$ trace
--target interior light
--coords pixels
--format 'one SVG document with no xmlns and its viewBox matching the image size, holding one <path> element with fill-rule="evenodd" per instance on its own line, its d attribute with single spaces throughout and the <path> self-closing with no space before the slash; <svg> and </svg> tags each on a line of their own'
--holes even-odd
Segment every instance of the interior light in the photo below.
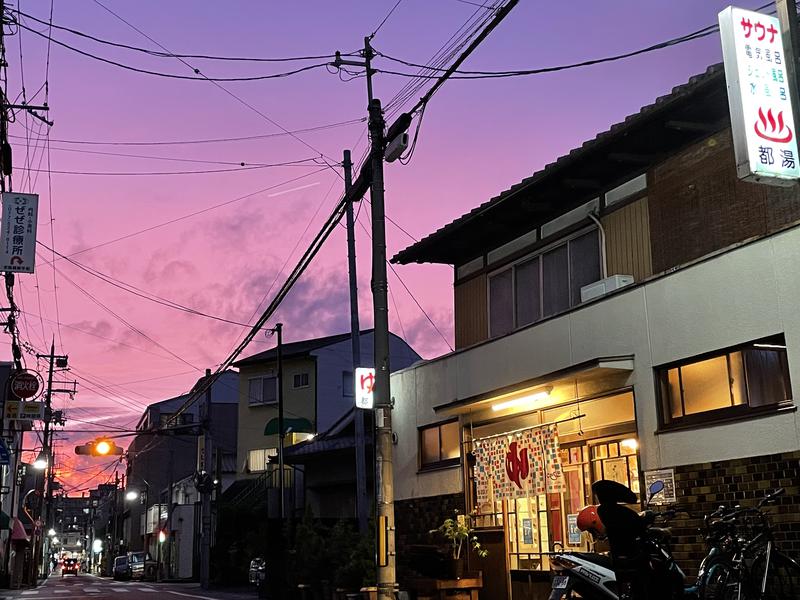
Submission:
<svg viewBox="0 0 800 600">
<path fill-rule="evenodd" d="M 158 534 L 158 542 L 160 543 L 164 543 L 166 540 L 166 535 L 164 531 L 162 529 Z"/>
<path fill-rule="evenodd" d="M 626 448 L 632 451 L 638 450 L 639 446 L 638 441 L 634 438 L 626 438 L 621 441 L 620 444 L 621 447 Z"/>
<path fill-rule="evenodd" d="M 52 537 L 56 535 L 56 531 L 52 528 L 50 528 L 48 532 L 48 535 Z"/>
<path fill-rule="evenodd" d="M 777 344 L 761 343 L 757 343 L 752 345 L 756 348 L 777 349 L 786 349 L 786 345 Z"/>
<path fill-rule="evenodd" d="M 552 388 L 547 388 L 549 389 L 542 390 L 529 395 L 497 403 L 492 405 L 492 410 L 496 412 L 511 408 L 530 404 L 536 401 L 548 398 L 551 392 Z"/>
</svg>

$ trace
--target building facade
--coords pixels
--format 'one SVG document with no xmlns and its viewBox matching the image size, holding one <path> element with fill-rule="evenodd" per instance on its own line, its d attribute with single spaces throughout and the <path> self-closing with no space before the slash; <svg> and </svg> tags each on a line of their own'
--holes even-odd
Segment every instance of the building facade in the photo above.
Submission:
<svg viewBox="0 0 800 600">
<path fill-rule="evenodd" d="M 322 433 L 341 434 L 336 428 L 353 409 L 355 391 L 352 368 L 351 335 L 347 333 L 284 344 L 282 351 L 283 373 L 283 392 L 287 448 L 304 443 L 304 450 L 299 453 L 287 450 L 285 481 L 286 505 L 297 511 L 303 510 L 305 492 L 317 516 L 348 516 L 354 514 L 354 482 L 355 457 L 352 444 L 347 449 L 341 438 L 332 454 L 326 451 L 327 444 L 314 444 L 311 440 Z M 277 516 L 279 485 L 277 465 L 278 459 L 277 351 L 273 349 L 246 358 L 234 364 L 239 370 L 239 422 L 238 443 L 239 479 L 253 479 L 253 485 L 260 485 L 266 493 L 269 516 Z M 401 337 L 390 334 L 390 365 L 393 370 L 405 368 L 421 359 Z M 373 365 L 373 330 L 360 332 L 362 366 Z M 310 465 L 309 479 L 304 481 L 304 465 Z M 252 494 L 252 489 L 243 487 L 241 494 Z"/>
<path fill-rule="evenodd" d="M 178 509 L 181 515 L 173 512 L 184 501 L 186 488 L 197 470 L 205 401 L 203 397 L 183 411 L 169 433 L 163 431 L 175 414 L 193 394 L 189 393 L 148 406 L 137 425 L 138 434 L 134 437 L 128 449 L 129 462 L 126 477 L 126 492 L 131 492 L 136 499 L 126 500 L 123 514 L 125 547 L 132 551 L 148 550 L 154 559 L 161 553 L 165 576 L 194 577 L 196 570 L 192 561 L 184 557 L 193 555 L 197 537 L 198 519 L 191 517 L 191 534 L 186 533 L 188 523 L 184 514 L 185 508 Z M 215 455 L 210 458 L 211 472 L 216 472 L 217 466 L 235 464 L 237 425 L 238 375 L 232 371 L 225 371 L 211 385 L 211 411 L 208 421 Z M 161 545 L 158 541 L 158 531 L 165 531 L 166 541 Z M 204 381 L 202 377 L 192 388 L 198 390 Z M 230 483 L 230 477 L 219 478 L 226 483 Z"/>
<path fill-rule="evenodd" d="M 800 281 L 794 258 L 800 250 L 800 195 L 797 185 L 779 188 L 740 182 L 736 176 L 723 72 L 718 65 L 460 218 L 398 254 L 394 261 L 453 264 L 456 352 L 393 374 L 396 507 L 398 546 L 433 543 L 428 533 L 455 509 L 471 511 L 490 556 L 470 563 L 484 571 L 483 598 L 537 597 L 548 587 L 549 551 L 587 549 L 587 539 L 574 529 L 575 514 L 592 501 L 590 483 L 603 478 L 623 482 L 643 498 L 645 483 L 655 477 L 668 481 L 670 496 L 702 513 L 723 503 L 754 502 L 770 488 L 786 487 L 787 495 L 775 510 L 781 544 L 791 553 L 800 551 L 800 432 L 795 399 L 800 396 L 800 319 L 793 308 Z M 546 432 L 557 434 L 559 482 L 520 499 L 485 487 L 478 468 L 485 444 Z M 704 552 L 691 521 L 677 531 L 676 557 L 692 573 Z M 400 573 L 410 576 L 414 567 L 400 556 Z"/>
</svg>

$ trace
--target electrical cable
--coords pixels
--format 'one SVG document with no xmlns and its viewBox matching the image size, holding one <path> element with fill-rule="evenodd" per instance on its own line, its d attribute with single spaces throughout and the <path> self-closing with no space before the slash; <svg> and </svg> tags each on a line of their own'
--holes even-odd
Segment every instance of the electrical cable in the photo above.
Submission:
<svg viewBox="0 0 800 600">
<path fill-rule="evenodd" d="M 129 233 L 122 236 L 81 249 L 71 253 L 67 256 L 73 257 L 83 253 L 113 244 L 184 220 L 206 213 L 231 204 L 236 203 L 255 196 L 301 180 L 326 171 L 329 168 L 326 167 L 301 175 L 261 189 L 199 210 Z"/>
<path fill-rule="evenodd" d="M 37 242 L 42 247 L 77 267 L 88 274 L 105 282 L 117 288 L 141 298 L 157 304 L 193 315 L 207 318 L 228 324 L 236 325 L 242 327 L 249 327 L 248 324 L 209 314 L 162 297 L 115 278 L 100 271 L 83 264 L 51 248 L 42 242 Z"/>
<path fill-rule="evenodd" d="M 312 168 L 319 164 L 303 164 L 317 159 L 314 158 L 288 162 L 240 167 L 186 171 L 161 171 L 101 172 L 61 170 L 56 170 L 26 169 L 24 166 L 20 169 L 35 172 L 45 172 L 55 174 L 90 176 L 165 176 L 215 174 L 248 171 L 260 170 L 268 168 L 285 167 L 291 167 Z"/>
<path fill-rule="evenodd" d="M 193 81 L 230 82 L 247 82 L 286 78 L 301 73 L 326 67 L 328 62 L 318 63 L 297 68 L 290 71 L 261 75 L 230 77 L 211 77 L 204 75 L 197 69 L 192 69 L 199 75 L 191 76 L 144 69 L 93 54 L 75 47 L 60 40 L 53 38 L 52 34 L 44 34 L 29 26 L 19 23 L 19 27 L 64 48 L 88 58 L 129 71 L 162 78 Z"/>
<path fill-rule="evenodd" d="M 372 33 L 369 37 L 370 40 L 373 39 L 380 30 L 402 2 L 404 0 L 397 0 L 397 1 L 380 23 Z"/>
<path fill-rule="evenodd" d="M 200 368 L 192 364 L 157 341 L 143 331 L 132 324 L 125 319 L 75 282 L 69 277 L 53 265 L 53 268 L 57 269 L 59 274 L 91 301 L 95 304 L 100 307 L 132 331 L 166 352 L 179 361 L 201 372 Z"/>
<path fill-rule="evenodd" d="M 59 139 L 51 138 L 50 142 L 80 145 L 121 146 L 153 146 L 186 145 L 220 143 L 260 140 L 299 134 L 322 131 L 366 122 L 366 117 L 354 119 L 299 129 L 287 132 L 280 132 L 246 136 L 206 139 L 184 140 L 138 141 L 111 141 L 89 140 Z M 8 136 L 16 139 L 22 136 Z"/>
<path fill-rule="evenodd" d="M 17 8 L 12 10 L 20 15 L 43 25 L 49 25 L 56 29 L 68 32 L 73 34 L 102 44 L 124 49 L 135 51 L 157 57 L 168 58 L 178 57 L 188 59 L 195 59 L 240 62 L 291 62 L 328 59 L 336 57 L 333 54 L 275 58 L 269 57 L 248 57 L 226 56 L 199 54 L 172 54 L 148 49 L 103 39 L 81 31 L 60 25 L 52 24 L 52 11 L 50 23 L 44 21 Z"/>
<path fill-rule="evenodd" d="M 187 61 L 171 52 L 164 46 L 143 31 L 132 24 L 98 0 L 92 0 L 99 6 L 123 23 L 159 47 L 165 52 L 182 63 L 196 74 L 200 75 L 207 80 L 246 107 L 260 116 L 274 126 L 291 136 L 297 141 L 317 153 L 324 158 L 328 158 L 331 162 L 336 163 L 336 161 L 328 157 L 322 152 L 301 138 L 294 134 L 261 111 L 240 97 L 229 90 L 219 82 L 202 74 L 200 70 L 188 63 Z M 331 169 L 338 173 L 335 168 L 329 165 Z M 324 62 L 322 66 L 328 65 Z"/>
</svg>

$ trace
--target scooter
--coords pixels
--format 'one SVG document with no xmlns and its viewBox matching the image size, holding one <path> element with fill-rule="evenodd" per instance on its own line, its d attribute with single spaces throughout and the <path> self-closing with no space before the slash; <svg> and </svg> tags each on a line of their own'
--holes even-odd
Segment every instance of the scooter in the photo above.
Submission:
<svg viewBox="0 0 800 600">
<path fill-rule="evenodd" d="M 611 547 L 611 555 L 585 552 L 563 552 L 552 555 L 550 559 L 555 571 L 549 600 L 570 600 L 574 598 L 593 600 L 638 600 L 642 598 L 664 600 L 695 600 L 699 597 L 696 586 L 684 586 L 685 575 L 671 556 L 668 531 L 654 526 L 657 515 L 649 510 L 639 514 L 622 505 L 637 503 L 636 495 L 626 487 L 611 481 L 597 481 L 592 487 L 601 504 L 595 509 L 602 522 L 596 528 L 580 528 L 597 537 L 607 537 Z M 656 481 L 648 489 L 648 505 L 654 496 L 664 490 L 664 482 Z M 667 511 L 664 515 L 668 518 L 675 516 L 675 511 Z"/>
</svg>

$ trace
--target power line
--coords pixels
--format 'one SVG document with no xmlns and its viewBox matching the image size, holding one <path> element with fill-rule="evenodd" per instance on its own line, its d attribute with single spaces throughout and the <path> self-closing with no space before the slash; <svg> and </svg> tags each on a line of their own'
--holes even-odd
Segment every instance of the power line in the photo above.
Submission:
<svg viewBox="0 0 800 600">
<path fill-rule="evenodd" d="M 60 46 L 85 57 L 129 71 L 162 78 L 195 81 L 228 82 L 249 82 L 284 78 L 305 72 L 327 67 L 327 62 L 304 66 L 290 71 L 261 75 L 230 77 L 209 77 L 204 75 L 197 69 L 193 69 L 198 75 L 192 76 L 169 73 L 140 68 L 94 54 L 80 49 L 57 39 L 53 38 L 52 34 L 46 34 L 18 22 L 19 27 Z"/>
<path fill-rule="evenodd" d="M 478 71 L 454 70 L 451 79 L 486 79 L 525 76 L 556 72 L 622 60 L 702 38 L 719 32 L 719 25 L 711 25 L 693 32 L 636 50 L 610 56 L 561 65 L 541 68 L 498 71 Z M 410 67 L 442 72 L 448 70 L 438 67 L 433 67 L 404 60 L 377 51 L 376 54 L 388 60 L 402 64 Z M 437 79 L 437 75 L 415 74 L 381 69 L 376 71 L 386 74 L 401 76 L 412 78 Z M 754 9 L 758 11 L 764 10 L 775 3 L 771 2 Z"/>
<path fill-rule="evenodd" d="M 395 11 L 402 2 L 404 0 L 397 0 L 397 1 L 380 23 L 372 33 L 369 37 L 370 40 L 373 39 L 387 21 Z"/>
<path fill-rule="evenodd" d="M 246 107 L 260 116 L 274 126 L 291 136 L 297 141 L 317 153 L 322 157 L 328 158 L 331 162 L 336 163 L 336 161 L 328 157 L 322 152 L 301 138 L 294 134 L 267 115 L 239 96 L 233 93 L 219 82 L 202 74 L 200 70 L 188 63 L 187 61 L 171 52 L 163 45 L 140 29 L 106 6 L 98 0 L 92 0 L 99 6 L 123 23 L 159 47 L 165 52 L 179 61 L 196 74 L 200 75 L 231 97 Z M 339 174 L 330 164 L 329 167 Z M 327 66 L 328 62 L 322 65 Z"/>
<path fill-rule="evenodd" d="M 25 170 L 35 172 L 44 172 L 56 174 L 92 176 L 165 176 L 188 175 L 213 174 L 247 171 L 260 170 L 268 168 L 285 167 L 295 167 L 312 168 L 316 164 L 303 164 L 316 160 L 313 158 L 294 161 L 290 161 L 283 163 L 277 163 L 240 167 L 184 171 L 152 171 L 108 172 L 103 171 L 99 172 L 85 171 L 28 169 L 24 166 L 19 168 Z"/>
<path fill-rule="evenodd" d="M 38 242 L 38 244 L 87 273 L 117 288 L 141 298 L 160 305 L 194 315 L 242 327 L 249 327 L 248 324 L 209 314 L 162 297 L 115 278 L 102 272 L 77 261 L 49 247 L 42 242 Z"/>
<path fill-rule="evenodd" d="M 156 224 L 95 245 L 78 250 L 69 254 L 70 258 L 98 248 L 103 247 L 176 223 L 217 209 L 255 196 L 323 172 L 327 171 L 327 167 L 308 173 L 302 175 L 232 199 Z"/>
<path fill-rule="evenodd" d="M 183 140 L 139 141 L 111 141 L 89 140 L 59 139 L 51 138 L 51 142 L 81 145 L 122 146 L 157 146 L 223 143 L 259 140 L 327 130 L 366 122 L 366 116 L 358 119 L 353 119 L 289 131 L 246 136 L 205 139 Z M 21 136 L 8 136 L 12 138 Z"/>
<path fill-rule="evenodd" d="M 157 51 L 100 38 L 84 32 L 61 25 L 52 24 L 52 19 L 49 23 L 18 9 L 11 9 L 20 15 L 41 24 L 51 26 L 55 29 L 61 30 L 102 44 L 147 54 L 152 56 L 166 58 L 178 58 L 224 61 L 269 63 L 274 62 L 292 62 L 314 60 L 321 60 L 335 58 L 332 54 L 289 57 L 255 57 L 225 56 L 201 54 L 174 54 Z"/>
</svg>

